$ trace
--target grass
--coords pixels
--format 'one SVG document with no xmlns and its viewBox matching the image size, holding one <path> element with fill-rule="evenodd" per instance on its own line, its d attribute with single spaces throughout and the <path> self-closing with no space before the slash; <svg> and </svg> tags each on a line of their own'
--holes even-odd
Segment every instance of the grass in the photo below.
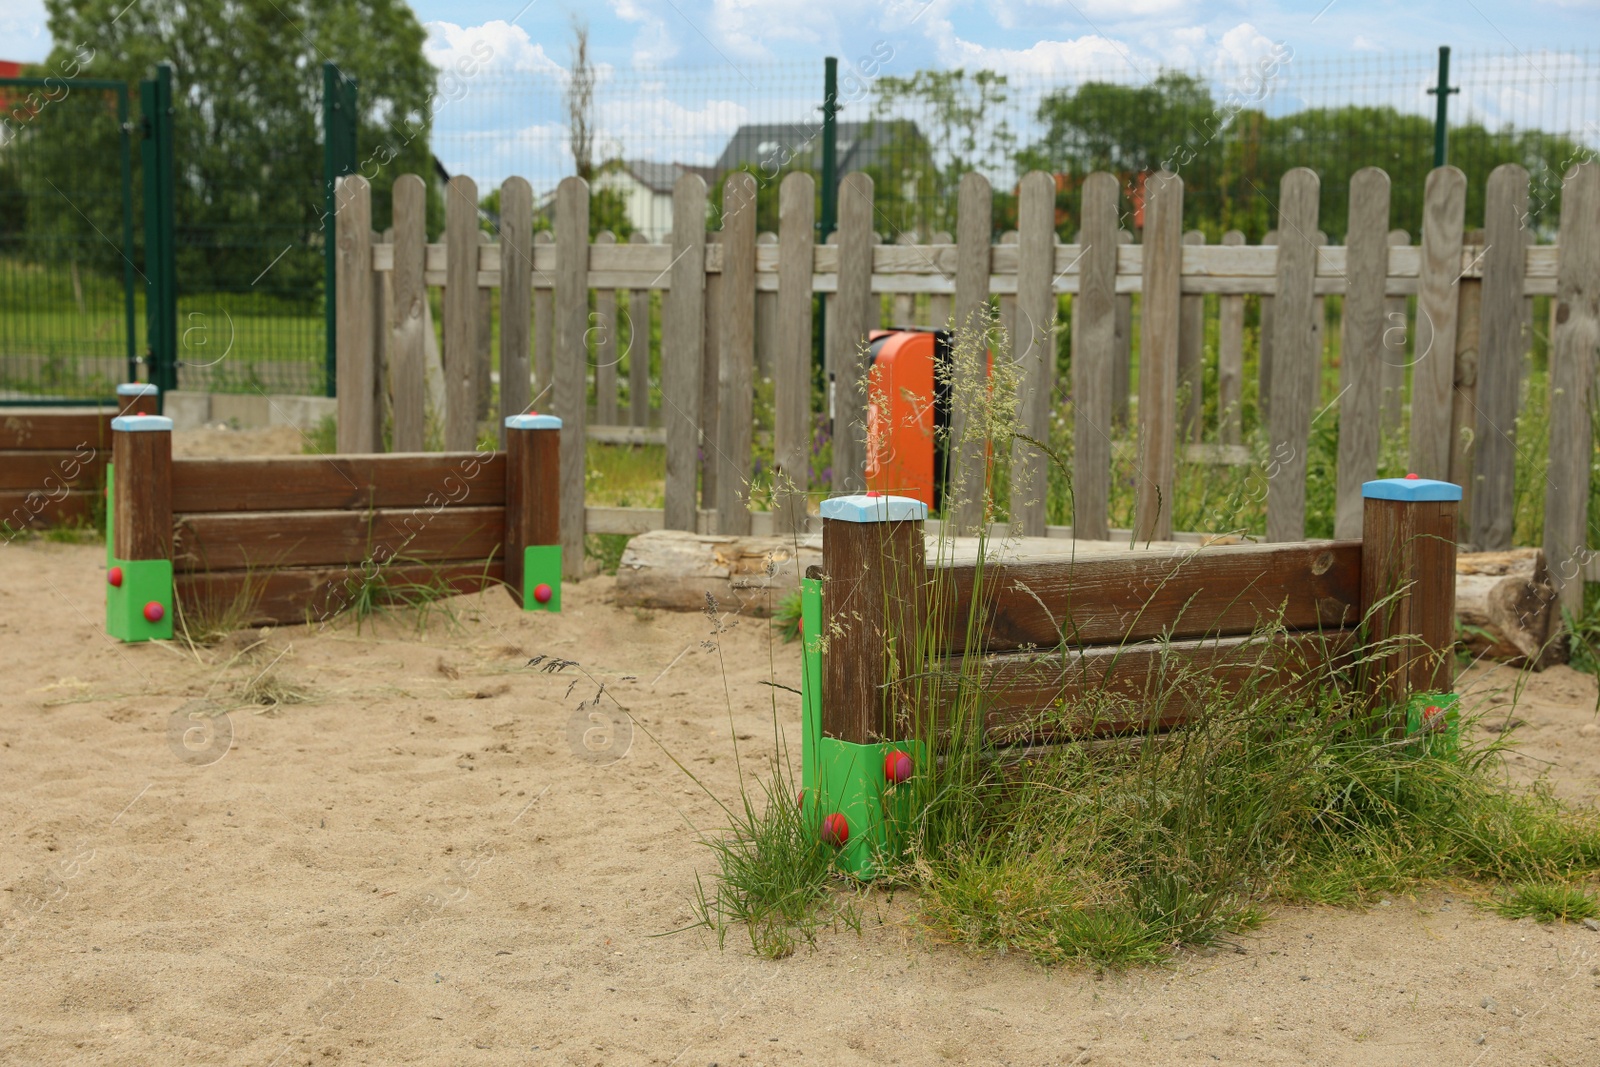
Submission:
<svg viewBox="0 0 1600 1067">
<path fill-rule="evenodd" d="M 1330 659 L 1295 678 L 1292 698 L 1270 655 L 1278 621 L 1264 617 L 1254 641 L 1238 653 L 1250 681 L 1232 691 L 1185 659 L 1169 657 L 1137 709 L 1155 723 L 1175 700 L 1191 699 L 1197 711 L 1184 727 L 1116 743 L 1093 742 L 1094 721 L 1127 705 L 1101 693 L 1043 714 L 1034 727 L 1057 726 L 1065 743 L 1030 751 L 1003 750 L 985 728 L 988 704 L 978 652 L 951 667 L 938 656 L 934 634 L 950 624 L 980 634 L 981 616 L 944 621 L 935 610 L 910 637 L 912 661 L 900 667 L 893 706 L 911 722 L 934 723 L 935 690 L 955 685 L 958 695 L 941 736 L 925 725 L 920 739 L 942 757 L 919 771 L 905 855 L 892 862 L 883 884 L 910 893 L 915 921 L 932 940 L 993 952 L 1018 953 L 1045 964 L 1082 963 L 1102 967 L 1157 963 L 1181 946 L 1221 943 L 1257 926 L 1279 904 L 1360 904 L 1378 895 L 1467 880 L 1491 895 L 1499 885 L 1515 886 L 1504 899 L 1576 915 L 1587 897 L 1526 888 L 1575 886 L 1600 871 L 1600 814 L 1565 806 L 1544 789 L 1512 786 L 1499 759 L 1506 740 L 1465 728 L 1456 746 L 1385 739 L 1383 713 L 1369 711 L 1356 683 L 1365 661 L 1336 664 Z M 780 763 L 773 777 L 744 784 L 725 833 L 711 842 L 720 872 L 714 888 L 699 895 L 699 919 L 720 936 L 742 927 L 757 954 L 779 956 L 815 939 L 854 907 L 859 886 L 838 874 L 795 804 L 792 764 Z M 996 387 L 971 396 L 974 433 L 992 441 L 1009 441 L 1014 423 L 1010 360 L 995 358 Z M 968 338 L 957 344 L 957 362 L 977 365 L 981 348 Z M 1045 660 L 1071 653 L 1066 644 L 1037 652 Z M 929 603 L 949 603 L 935 587 Z M 986 497 L 987 518 L 999 509 Z"/>
<path fill-rule="evenodd" d="M 1579 921 L 1600 916 L 1600 901 L 1593 892 L 1568 884 L 1535 882 L 1518 884 L 1493 904 L 1494 910 L 1506 918 L 1517 919 L 1528 917 L 1540 922 Z"/>
</svg>

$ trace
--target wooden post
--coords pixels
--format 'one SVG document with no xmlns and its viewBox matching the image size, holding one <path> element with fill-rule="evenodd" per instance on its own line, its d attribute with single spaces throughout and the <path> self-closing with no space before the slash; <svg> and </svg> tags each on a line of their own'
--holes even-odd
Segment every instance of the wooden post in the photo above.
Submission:
<svg viewBox="0 0 1600 1067">
<path fill-rule="evenodd" d="M 723 276 L 720 270 L 713 271 L 708 268 L 705 278 L 702 337 L 700 360 L 699 440 L 700 492 L 699 508 L 714 512 L 716 507 L 718 468 L 716 450 L 720 431 L 719 392 Z M 723 235 L 719 230 L 707 233 L 707 263 L 712 264 L 720 257 L 720 246 Z"/>
<path fill-rule="evenodd" d="M 107 632 L 125 642 L 172 637 L 173 629 L 172 554 L 171 418 L 151 415 L 124 415 L 112 419 L 112 503 L 107 602 Z"/>
<path fill-rule="evenodd" d="M 911 673 L 916 659 L 916 642 L 926 574 L 923 524 L 928 509 L 922 501 L 896 496 L 858 495 L 823 500 L 823 633 L 827 635 L 823 666 L 822 732 L 826 736 L 859 744 L 895 739 L 893 672 Z"/>
<path fill-rule="evenodd" d="M 1183 188 L 1181 177 L 1164 171 L 1147 179 L 1142 272 L 1140 373 L 1138 412 L 1138 459 L 1134 539 L 1142 541 L 1169 539 L 1173 528 L 1172 501 L 1175 472 L 1177 370 L 1181 292 L 1181 231 Z"/>
<path fill-rule="evenodd" d="M 1449 166 L 1433 169 L 1426 182 L 1417 314 L 1416 348 L 1412 368 L 1410 470 L 1426 478 L 1443 478 L 1449 476 L 1456 340 L 1466 184 L 1462 171 Z"/>
<path fill-rule="evenodd" d="M 721 339 L 718 385 L 719 430 L 716 451 L 719 468 L 716 503 L 719 534 L 746 535 L 750 533 L 749 493 L 752 459 L 756 298 L 756 184 L 753 176 L 744 171 L 730 175 L 724 187 Z"/>
<path fill-rule="evenodd" d="M 874 187 L 871 177 L 859 171 L 846 175 L 839 187 L 838 282 L 826 323 L 834 356 L 833 485 L 834 491 L 858 490 L 864 486 L 866 450 L 866 407 L 865 378 L 868 367 L 864 348 L 868 331 L 877 324 L 871 289 L 872 260 L 874 252 L 872 227 Z"/>
<path fill-rule="evenodd" d="M 1364 515 L 1362 538 L 1361 610 L 1368 644 L 1364 654 L 1368 697 L 1374 706 L 1401 707 L 1415 694 L 1451 692 L 1454 680 L 1455 604 L 1456 577 L 1455 566 L 1460 488 L 1450 483 L 1413 477 L 1370 481 L 1363 487 Z"/>
<path fill-rule="evenodd" d="M 1471 540 L 1481 551 L 1499 551 L 1512 547 L 1516 453 L 1515 424 L 1519 400 L 1522 357 L 1526 246 L 1522 227 L 1528 204 L 1528 173 L 1523 167 L 1510 162 L 1494 169 L 1487 183 L 1477 379 L 1473 478 L 1468 509 Z"/>
<path fill-rule="evenodd" d="M 396 452 L 421 452 L 425 446 L 426 408 L 425 355 L 427 291 L 425 285 L 425 245 L 426 188 L 420 176 L 409 174 L 397 177 L 391 190 L 394 226 L 392 284 L 394 307 L 389 353 L 393 394 L 392 448 Z"/>
<path fill-rule="evenodd" d="M 364 176 L 352 175 L 338 179 L 336 196 L 337 284 L 336 368 L 338 388 L 336 444 L 339 453 L 369 453 L 377 450 L 372 432 L 375 379 L 373 329 L 374 272 L 372 267 L 370 186 Z"/>
<path fill-rule="evenodd" d="M 1204 298 L 1203 293 L 1180 296 L 1177 387 L 1179 426 L 1179 438 L 1185 442 L 1198 443 L 1203 435 L 1204 335 L 1205 331 Z M 1197 229 L 1183 234 L 1182 244 L 1204 246 L 1205 234 Z"/>
<path fill-rule="evenodd" d="M 1389 178 L 1381 168 L 1367 167 L 1354 174 L 1350 180 L 1346 280 L 1342 325 L 1335 536 L 1345 540 L 1361 536 L 1364 511 L 1360 486 L 1366 481 L 1376 478 L 1380 441 L 1381 369 L 1383 357 L 1383 313 L 1388 254 Z"/>
<path fill-rule="evenodd" d="M 1320 361 L 1316 346 L 1314 285 L 1317 257 L 1316 245 L 1320 182 L 1314 171 L 1302 167 L 1288 170 L 1281 182 L 1272 362 L 1267 515 L 1267 541 L 1295 541 L 1304 537 L 1304 510 L 1311 403 L 1317 394 Z"/>
<path fill-rule="evenodd" d="M 1124 294 L 1115 297 L 1115 323 L 1112 389 L 1112 422 L 1117 428 L 1126 431 L 1130 424 L 1130 399 L 1132 363 L 1132 295 Z M 1132 245 L 1134 236 L 1127 230 L 1118 230 L 1116 242 L 1120 245 Z"/>
<path fill-rule="evenodd" d="M 118 415 L 156 415 L 160 406 L 160 392 L 158 387 L 148 383 L 131 382 L 119 384 L 116 388 Z"/>
<path fill-rule="evenodd" d="M 629 328 L 629 371 L 630 421 L 633 426 L 644 427 L 649 425 L 650 399 L 651 314 L 649 289 L 635 289 L 630 292 L 628 306 Z M 648 244 L 648 238 L 637 230 L 630 238 L 630 244 L 639 245 Z"/>
<path fill-rule="evenodd" d="M 954 298 L 952 350 L 956 355 L 952 381 L 945 512 L 956 536 L 975 535 L 982 521 L 985 507 L 989 444 L 981 427 L 971 425 L 984 385 L 985 365 L 983 353 L 987 350 L 989 280 L 991 267 L 992 191 L 989 181 L 975 171 L 962 176 L 958 190 L 957 257 Z M 970 355 L 964 361 L 959 353 L 965 344 Z"/>
<path fill-rule="evenodd" d="M 1109 538 L 1109 499 L 1115 368 L 1121 354 L 1116 333 L 1120 299 L 1115 294 L 1116 266 L 1120 236 L 1116 227 L 1120 186 L 1115 176 L 1098 170 L 1087 177 L 1082 186 L 1079 274 L 1079 291 L 1074 298 L 1075 350 L 1071 367 L 1074 423 L 1073 534 L 1076 539 L 1104 540 Z"/>
<path fill-rule="evenodd" d="M 534 356 L 535 368 L 534 393 L 531 402 L 533 407 L 550 405 L 553 388 L 554 346 L 554 295 L 553 278 L 535 269 L 535 287 L 533 294 L 534 324 Z M 534 256 L 537 261 L 539 247 L 553 245 L 553 237 L 549 230 L 540 230 L 533 235 Z"/>
<path fill-rule="evenodd" d="M 1224 294 L 1219 297 L 1218 370 L 1218 440 L 1225 445 L 1238 445 L 1242 439 L 1243 337 L 1244 313 L 1244 295 Z M 1240 230 L 1229 230 L 1222 237 L 1222 246 L 1236 247 L 1245 245 L 1245 237 Z"/>
<path fill-rule="evenodd" d="M 565 578 L 580 580 L 583 567 L 587 405 L 586 388 L 588 306 L 589 198 L 587 182 L 575 176 L 563 179 L 556 190 L 555 231 L 557 250 L 554 299 L 555 305 L 555 346 L 552 412 L 561 419 L 561 455 L 562 573 Z"/>
<path fill-rule="evenodd" d="M 478 239 L 476 186 L 471 178 L 459 175 L 449 180 L 446 193 L 446 285 L 443 304 L 444 332 L 443 354 L 446 404 L 444 442 L 446 451 L 471 451 L 476 447 L 477 429 L 474 367 L 478 346 Z"/>
<path fill-rule="evenodd" d="M 1549 460 L 1546 475 L 1544 552 L 1563 609 L 1575 616 L 1582 614 L 1584 575 L 1593 555 L 1587 542 L 1592 457 L 1592 415 L 1596 405 L 1596 348 L 1600 338 L 1600 163 L 1592 160 L 1574 166 L 1564 178 L 1558 246 L 1560 255 L 1550 356 Z"/>
<path fill-rule="evenodd" d="M 704 342 L 706 188 L 701 176 L 687 172 L 674 185 L 670 285 L 663 298 L 661 359 L 662 411 L 667 440 L 664 497 L 664 527 L 694 532 L 697 527 L 697 482 L 700 421 L 702 350 Z"/>
<path fill-rule="evenodd" d="M 784 177 L 779 190 L 779 235 L 778 344 L 774 367 L 774 478 L 777 491 L 774 501 L 774 533 L 784 534 L 800 532 L 806 529 L 811 437 L 812 281 L 815 198 L 813 178 L 798 170 Z"/>
<path fill-rule="evenodd" d="M 1270 425 L 1275 319 L 1274 296 L 1262 294 L 1259 298 L 1258 342 L 1258 426 L 1265 430 Z M 1276 247 L 1278 243 L 1278 234 L 1276 230 L 1269 230 L 1262 236 L 1261 247 Z"/>
<path fill-rule="evenodd" d="M 1016 308 L 1016 333 L 1012 336 L 1013 357 L 1020 363 L 1018 429 L 1041 442 L 1049 442 L 1056 358 L 1055 326 L 1056 300 L 1052 285 L 1056 269 L 1055 184 L 1050 174 L 1034 171 L 1021 181 L 1018 212 L 1019 244 Z M 1014 443 L 1012 457 L 1011 515 L 1024 536 L 1045 536 L 1047 514 L 1048 458 L 1034 446 L 1019 440 Z"/>
<path fill-rule="evenodd" d="M 1391 435 L 1400 431 L 1403 420 L 1403 408 L 1407 362 L 1406 346 L 1408 335 L 1408 297 L 1402 295 L 1386 297 L 1384 305 L 1380 419 L 1381 435 Z M 1406 230 L 1394 229 L 1389 231 L 1387 244 L 1391 247 L 1410 246 L 1410 237 Z M 1386 274 L 1391 273 L 1386 260 Z"/>
<path fill-rule="evenodd" d="M 563 573 L 561 437 L 562 420 L 550 415 L 516 414 L 504 418 L 506 444 L 505 543 L 505 583 L 514 600 L 528 610 L 559 610 L 559 588 Z M 542 583 L 556 594 L 539 601 L 534 592 Z M 546 552 L 528 552 L 530 548 L 554 549 Z"/>
<path fill-rule="evenodd" d="M 610 426 L 618 424 L 618 375 L 619 347 L 617 313 L 617 292 L 613 288 L 595 292 L 594 368 L 595 416 L 598 425 Z M 616 242 L 615 234 L 605 229 L 595 236 L 594 245 L 612 247 Z"/>
</svg>

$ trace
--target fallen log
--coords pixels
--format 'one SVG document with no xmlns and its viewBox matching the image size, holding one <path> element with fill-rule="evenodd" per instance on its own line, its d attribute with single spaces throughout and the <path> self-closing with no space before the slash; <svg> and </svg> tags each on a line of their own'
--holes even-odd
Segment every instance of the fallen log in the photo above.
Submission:
<svg viewBox="0 0 1600 1067">
<path fill-rule="evenodd" d="M 1564 658 L 1565 642 L 1559 640 L 1559 617 L 1554 593 L 1541 549 L 1525 549 L 1457 555 L 1456 603 L 1459 645 L 1475 657 L 1492 659 L 1539 670 Z"/>
</svg>

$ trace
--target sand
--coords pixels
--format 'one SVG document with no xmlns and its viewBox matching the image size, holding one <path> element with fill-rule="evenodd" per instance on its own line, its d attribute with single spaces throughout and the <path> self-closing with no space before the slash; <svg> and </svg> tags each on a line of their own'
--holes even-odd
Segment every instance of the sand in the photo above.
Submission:
<svg viewBox="0 0 1600 1067">
<path fill-rule="evenodd" d="M 1439 891 L 1356 910 L 1283 907 L 1234 951 L 1180 952 L 1167 965 L 1104 974 L 942 945 L 921 928 L 907 898 L 871 897 L 860 933 L 842 928 L 776 963 L 690 925 L 696 885 L 715 869 L 698 836 L 726 825 L 714 799 L 734 801 L 743 774 L 766 775 L 774 758 L 773 719 L 797 742 L 798 698 L 761 683 L 797 679 L 798 653 L 757 620 L 687 615 L 616 608 L 605 577 L 567 587 L 562 616 L 524 616 L 503 593 L 454 599 L 419 632 L 416 617 L 245 632 L 199 656 L 172 644 L 118 645 L 102 635 L 103 546 L 18 542 L 0 549 L 0 914 L 0 1062 L 127 1064 L 1081 1064 L 1600 1064 L 1600 932 L 1504 920 L 1479 907 L 1483 896 Z M 1514 709 L 1517 775 L 1545 772 L 1562 795 L 1590 805 L 1600 791 L 1595 679 L 1559 667 L 1531 679 Z M 1514 673 L 1474 670 L 1458 686 L 1479 706 L 1509 698 Z M 630 740 L 585 706 L 601 682 L 639 719 Z M 307 702 L 266 709 L 232 706 L 250 683 L 300 690 Z M 537 654 L 580 662 L 558 674 L 525 667 Z"/>
</svg>

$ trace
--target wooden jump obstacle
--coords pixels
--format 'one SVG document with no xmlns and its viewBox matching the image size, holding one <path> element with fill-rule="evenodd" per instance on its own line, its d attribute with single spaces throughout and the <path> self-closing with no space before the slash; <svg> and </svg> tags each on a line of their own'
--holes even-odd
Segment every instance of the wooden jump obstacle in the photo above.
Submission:
<svg viewBox="0 0 1600 1067">
<path fill-rule="evenodd" d="M 112 419 L 119 415 L 155 414 L 160 406 L 157 387 L 137 382 L 116 386 L 117 405 L 88 409 L 16 409 L 0 411 L 0 522 L 14 531 L 88 521 L 93 516 L 110 452 Z"/>
<path fill-rule="evenodd" d="M 1208 547 L 1187 554 L 1026 562 L 927 562 L 923 525 L 927 506 L 912 498 L 873 494 L 831 498 L 822 504 L 823 564 L 802 582 L 803 670 L 802 800 L 824 839 L 839 847 L 841 867 L 868 878 L 897 847 L 914 790 L 899 787 L 928 766 L 927 740 L 945 732 L 961 708 L 994 745 L 1040 743 L 1166 730 L 1194 720 L 1215 695 L 1263 685 L 1289 699 L 1331 668 L 1346 669 L 1397 738 L 1424 728 L 1454 728 L 1455 554 L 1460 487 L 1414 476 L 1365 483 L 1361 540 Z"/>
<path fill-rule="evenodd" d="M 241 624 L 310 622 L 331 617 L 358 597 L 425 584 L 465 593 L 503 584 L 525 610 L 559 611 L 562 569 L 559 498 L 560 419 L 531 413 L 506 418 L 506 451 L 217 459 L 172 459 L 170 418 L 146 415 L 118 417 L 111 422 L 113 462 L 107 476 L 108 632 L 126 642 L 172 637 L 174 611 L 230 611 Z"/>
</svg>

